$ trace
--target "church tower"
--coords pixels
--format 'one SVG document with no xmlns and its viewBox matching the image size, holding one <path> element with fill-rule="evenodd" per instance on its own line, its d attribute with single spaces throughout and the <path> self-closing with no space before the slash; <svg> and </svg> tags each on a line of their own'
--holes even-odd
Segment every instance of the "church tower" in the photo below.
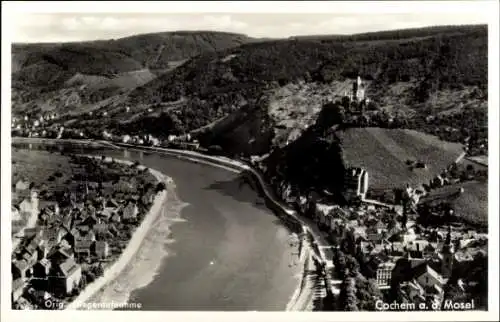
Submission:
<svg viewBox="0 0 500 322">
<path fill-rule="evenodd" d="M 447 236 L 441 252 L 442 256 L 441 271 L 443 277 L 448 278 L 451 276 L 453 267 L 454 252 L 454 248 L 452 243 L 451 240 L 451 226 L 449 226 Z"/>
</svg>

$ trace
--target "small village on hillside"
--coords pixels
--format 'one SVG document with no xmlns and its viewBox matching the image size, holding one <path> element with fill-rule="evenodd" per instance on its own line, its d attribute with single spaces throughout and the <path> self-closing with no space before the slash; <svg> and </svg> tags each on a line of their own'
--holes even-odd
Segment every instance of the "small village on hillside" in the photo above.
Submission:
<svg viewBox="0 0 500 322">
<path fill-rule="evenodd" d="M 138 164 L 126 165 L 105 157 L 93 159 L 85 156 L 69 155 L 72 173 L 57 170 L 45 180 L 39 178 L 35 182 L 28 172 L 19 172 L 25 165 L 20 163 L 28 162 L 27 166 L 33 166 L 29 160 L 18 159 L 13 168 L 12 209 L 13 241 L 12 264 L 12 304 L 14 309 L 61 309 L 81 292 L 84 288 L 102 275 L 105 269 L 118 258 L 153 202 L 157 192 L 165 188 L 164 184 L 158 183 L 146 168 L 139 167 Z M 32 153 L 50 153 L 46 151 L 36 151 Z M 64 160 L 60 155 L 57 160 Z M 48 302 L 52 307 L 46 307 Z M 44 171 L 41 167 L 38 171 Z"/>
</svg>

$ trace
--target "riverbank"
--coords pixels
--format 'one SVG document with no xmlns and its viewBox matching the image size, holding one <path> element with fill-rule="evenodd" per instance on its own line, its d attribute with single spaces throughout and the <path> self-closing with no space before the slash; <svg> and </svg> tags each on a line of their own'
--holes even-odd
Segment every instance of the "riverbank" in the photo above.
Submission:
<svg viewBox="0 0 500 322">
<path fill-rule="evenodd" d="M 140 225 L 133 234 L 128 244 L 116 262 L 109 267 L 105 269 L 103 276 L 100 277 L 88 285 L 65 309 L 85 309 L 86 302 L 101 289 L 106 285 L 114 280 L 123 270 L 130 261 L 141 245 L 149 229 L 158 217 L 167 197 L 167 191 L 165 190 L 158 193 L 154 199 L 153 204 Z M 163 182 L 168 185 L 171 181 L 171 178 L 156 170 L 152 169 L 148 169 L 152 175 L 156 178 L 158 182 Z M 129 165 L 133 162 L 122 160 L 115 160 L 113 161 Z M 94 156 L 90 156 L 88 157 L 98 158 Z"/>
<path fill-rule="evenodd" d="M 254 188 L 266 199 L 268 207 L 278 215 L 286 223 L 293 225 L 299 234 L 308 235 L 312 238 L 310 246 L 304 247 L 302 257 L 299 265 L 304 265 L 302 275 L 298 286 L 291 298 L 286 309 L 288 311 L 297 311 L 312 310 L 316 285 L 308 277 L 309 272 L 317 269 L 314 263 L 313 257 L 321 263 L 320 270 L 331 266 L 331 261 L 327 261 L 327 256 L 324 249 L 330 246 L 315 224 L 307 220 L 299 217 L 296 211 L 277 198 L 266 183 L 262 175 L 257 170 L 245 163 L 223 157 L 209 156 L 192 151 L 186 151 L 152 147 L 140 147 L 128 144 L 116 144 L 117 147 L 123 147 L 141 150 L 150 150 L 176 156 L 179 158 L 223 168 L 230 171 L 236 172 L 240 172 L 244 171 L 251 176 L 252 181 L 257 184 Z M 339 290 L 332 287 L 327 276 L 324 287 L 333 293 L 337 294 Z"/>
<path fill-rule="evenodd" d="M 197 163 L 205 164 L 225 169 L 232 172 L 239 173 L 246 170 L 251 176 L 256 184 L 255 189 L 264 197 L 269 208 L 273 210 L 281 219 L 288 223 L 293 222 L 299 233 L 303 236 L 309 236 L 311 243 L 309 250 L 309 254 L 320 263 L 320 269 L 327 266 L 326 256 L 322 247 L 317 246 L 327 246 L 326 242 L 315 225 L 307 221 L 307 218 L 299 218 L 295 210 L 285 204 L 277 198 L 267 185 L 261 174 L 250 166 L 242 162 L 223 157 L 213 156 L 208 156 L 197 152 L 151 147 L 145 147 L 119 143 L 107 142 L 106 146 L 142 151 L 153 151 L 157 153 L 164 154 Z M 307 259 L 307 267 L 303 262 L 298 265 L 303 265 L 304 269 L 296 290 L 292 295 L 287 306 L 287 310 L 295 311 L 298 310 L 311 310 L 317 285 L 311 282 L 307 277 L 306 267 L 310 268 L 309 271 L 315 269 L 313 260 Z M 327 288 L 329 283 L 324 284 Z M 103 143 L 99 141 L 93 143 Z M 307 252 L 304 248 L 303 253 Z"/>
</svg>

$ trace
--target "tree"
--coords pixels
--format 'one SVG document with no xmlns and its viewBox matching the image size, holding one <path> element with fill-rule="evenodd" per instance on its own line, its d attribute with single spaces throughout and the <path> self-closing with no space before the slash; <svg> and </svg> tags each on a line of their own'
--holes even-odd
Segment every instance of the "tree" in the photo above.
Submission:
<svg viewBox="0 0 500 322">
<path fill-rule="evenodd" d="M 104 273 L 104 269 L 101 263 L 99 263 L 95 268 L 94 272 L 95 272 L 96 277 L 99 277 L 103 275 Z"/>
<path fill-rule="evenodd" d="M 372 311 L 376 309 L 376 302 L 384 297 L 383 296 L 373 279 L 367 279 L 359 273 L 356 277 L 356 288 L 357 292 L 356 293 L 358 302 L 358 306 L 360 310 L 365 311 Z"/>
<path fill-rule="evenodd" d="M 354 256 L 350 255 L 347 255 L 346 258 L 346 267 L 348 271 L 348 273 L 350 277 L 354 277 L 358 275 L 359 271 L 359 264 L 357 260 Z"/>
<path fill-rule="evenodd" d="M 335 267 L 338 279 L 345 279 L 347 274 L 347 262 L 345 254 L 341 251 L 337 249 L 335 259 L 336 260 Z"/>
<path fill-rule="evenodd" d="M 339 296 L 339 309 L 347 311 L 358 311 L 358 301 L 356 295 L 356 282 L 354 278 L 350 277 L 344 279 L 342 284 Z"/>
<path fill-rule="evenodd" d="M 401 218 L 401 224 L 403 229 L 406 229 L 408 221 L 408 216 L 406 212 L 407 211 L 404 211 Z"/>
<path fill-rule="evenodd" d="M 156 186 L 156 187 L 155 191 L 158 192 L 164 191 L 166 188 L 166 186 L 164 182 L 159 182 Z"/>
<path fill-rule="evenodd" d="M 334 125 L 344 123 L 345 115 L 345 110 L 342 105 L 338 102 L 330 102 L 325 104 L 320 112 L 316 121 L 316 125 L 317 129 L 321 132 L 329 128 Z"/>
<path fill-rule="evenodd" d="M 86 283 L 92 283 L 96 278 L 95 274 L 93 272 L 89 271 L 82 275 L 86 275 L 86 278 L 85 276 Z"/>
</svg>

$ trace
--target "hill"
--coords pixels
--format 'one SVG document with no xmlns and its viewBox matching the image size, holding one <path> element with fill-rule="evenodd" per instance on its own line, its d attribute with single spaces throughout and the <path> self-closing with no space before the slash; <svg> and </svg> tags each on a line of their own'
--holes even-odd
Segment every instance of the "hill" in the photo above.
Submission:
<svg viewBox="0 0 500 322">
<path fill-rule="evenodd" d="M 488 221 L 488 181 L 470 181 L 464 183 L 451 185 L 440 188 L 432 192 L 421 201 L 424 202 L 433 202 L 434 200 L 444 202 L 449 202 L 458 217 L 469 223 L 475 224 L 480 226 L 487 227 Z M 456 193 L 460 188 L 464 188 L 464 193 Z"/>
<path fill-rule="evenodd" d="M 487 28 L 483 26 L 462 26 L 421 30 L 385 33 L 377 38 L 376 34 L 350 39 L 287 39 L 248 43 L 235 48 L 198 57 L 145 85 L 137 88 L 128 95 L 128 100 L 132 105 L 152 106 L 161 103 L 186 99 L 186 105 L 177 111 L 181 123 L 178 131 L 187 132 L 208 124 L 234 111 L 235 107 L 257 100 L 265 92 L 278 90 L 288 84 L 313 83 L 327 87 L 334 82 L 350 81 L 359 74 L 370 83 L 368 94 L 372 100 L 409 113 L 427 112 L 431 109 L 448 110 L 454 102 L 471 98 L 471 104 L 477 105 L 487 97 Z M 395 96 L 400 98 L 396 101 L 390 99 Z"/>
<path fill-rule="evenodd" d="M 41 84 L 66 84 L 72 78 L 83 79 L 89 84 L 83 89 L 73 86 L 63 90 L 79 97 L 74 105 L 68 104 L 61 106 L 63 120 L 75 128 L 101 130 L 105 128 L 117 134 L 125 134 L 132 130 L 136 133 L 149 133 L 162 137 L 172 134 L 192 132 L 206 145 L 221 145 L 229 153 L 262 154 L 296 139 L 312 124 L 327 99 L 340 99 L 358 74 L 365 80 L 367 96 L 372 100 L 371 109 L 381 111 L 385 119 L 397 119 L 400 125 L 439 135 L 444 133 L 455 141 L 463 141 L 468 135 L 480 141 L 485 139 L 486 134 L 484 121 L 487 109 L 487 25 L 471 26 L 450 26 L 383 32 L 346 36 L 299 37 L 290 39 L 270 39 L 260 41 L 239 35 L 225 34 L 215 37 L 222 45 L 212 47 L 167 72 L 158 73 L 165 66 L 158 63 L 174 59 L 187 58 L 179 52 L 158 61 L 148 48 L 153 48 L 166 37 L 172 44 L 179 36 L 187 42 L 186 48 L 191 48 L 191 33 L 154 34 L 131 37 L 124 40 L 108 41 L 81 44 L 43 45 L 29 55 L 44 58 L 38 63 L 28 65 L 25 53 L 21 52 L 20 69 L 12 78 L 30 68 L 40 69 L 40 75 L 28 72 Z M 40 94 L 30 87 L 26 96 L 22 91 L 25 85 L 12 100 L 25 111 L 36 110 L 38 106 L 62 95 L 60 86 Z M 75 62 L 82 62 L 89 56 L 79 54 L 83 47 L 104 62 L 76 71 L 72 62 L 61 62 L 41 53 L 66 51 L 68 46 L 74 51 Z M 156 77 L 146 77 L 147 82 L 136 81 L 131 85 L 100 87 L 95 84 L 114 84 L 118 73 L 130 73 L 146 67 Z M 466 121 L 470 115 L 479 115 L 471 129 Z M 115 59 L 119 62 L 108 70 L 104 61 Z M 94 116 L 82 116 L 92 110 L 99 110 Z M 381 126 L 379 121 L 370 120 L 372 127 Z M 199 44 L 210 44 L 201 35 Z M 465 126 L 460 129 L 454 127 L 456 121 Z M 427 119 L 438 114 L 430 124 Z M 124 113 L 125 107 L 130 107 L 131 111 Z M 260 135 L 266 139 L 255 140 Z M 360 126 L 354 121 L 352 126 Z"/>
<path fill-rule="evenodd" d="M 367 168 L 369 174 L 370 190 L 374 191 L 381 190 L 388 190 L 398 187 L 403 187 L 407 184 L 414 186 L 426 183 L 439 174 L 458 158 L 463 151 L 461 144 L 445 142 L 440 140 L 436 137 L 423 133 L 411 130 L 372 128 L 352 128 L 338 132 L 342 147 L 344 161 L 346 166 Z M 407 160 L 425 163 L 426 168 L 413 169 L 407 164 Z"/>
<path fill-rule="evenodd" d="M 204 31 L 198 32 L 181 31 L 173 32 L 147 34 L 128 37 L 115 40 L 108 40 L 76 43 L 36 44 L 12 44 L 12 89 L 19 93 L 15 106 L 27 103 L 35 99 L 38 95 L 58 90 L 65 86 L 66 82 L 76 75 L 80 74 L 100 77 L 113 78 L 117 75 L 147 69 L 156 74 L 160 74 L 173 68 L 188 59 L 205 53 L 235 47 L 252 40 L 247 36 L 239 34 Z"/>
</svg>

